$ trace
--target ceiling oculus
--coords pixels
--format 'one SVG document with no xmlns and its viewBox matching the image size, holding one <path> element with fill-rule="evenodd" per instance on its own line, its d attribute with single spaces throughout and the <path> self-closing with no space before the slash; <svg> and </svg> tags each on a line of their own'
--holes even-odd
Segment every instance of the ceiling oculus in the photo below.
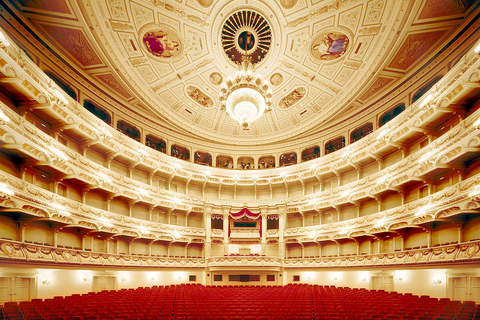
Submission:
<svg viewBox="0 0 480 320">
<path fill-rule="evenodd" d="M 222 46 L 226 54 L 231 61 L 235 63 L 242 63 L 242 58 L 244 55 L 251 57 L 251 63 L 256 64 L 263 60 L 270 48 L 272 40 L 272 34 L 270 26 L 266 19 L 258 13 L 250 10 L 241 10 L 230 15 L 226 20 L 222 28 L 221 35 Z"/>
</svg>

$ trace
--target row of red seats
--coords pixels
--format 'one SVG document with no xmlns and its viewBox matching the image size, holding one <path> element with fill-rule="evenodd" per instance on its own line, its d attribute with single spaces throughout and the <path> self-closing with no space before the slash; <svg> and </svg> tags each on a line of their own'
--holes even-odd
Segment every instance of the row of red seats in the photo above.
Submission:
<svg viewBox="0 0 480 320">
<path fill-rule="evenodd" d="M 31 302 L 7 303 L 2 307 L 2 318 L 10 320 L 112 320 L 117 319 L 134 320 L 181 320 L 185 319 L 194 320 L 309 320 L 350 320 L 365 319 L 374 320 L 378 319 L 421 320 L 471 320 L 477 318 L 477 305 L 472 302 L 451 301 L 447 299 L 437 299 L 429 297 L 362 289 L 340 288 L 329 286 L 307 285 L 296 285 L 261 287 L 241 287 L 237 286 L 207 287 L 196 284 L 157 286 L 150 288 L 124 289 L 117 291 L 107 291 L 42 300 L 34 298 Z"/>
</svg>

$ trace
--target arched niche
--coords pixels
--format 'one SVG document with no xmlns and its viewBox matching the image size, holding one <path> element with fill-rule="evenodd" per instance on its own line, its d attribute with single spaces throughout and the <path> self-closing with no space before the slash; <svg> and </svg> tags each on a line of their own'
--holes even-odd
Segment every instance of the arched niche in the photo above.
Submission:
<svg viewBox="0 0 480 320">
<path fill-rule="evenodd" d="M 320 157 L 320 147 L 316 145 L 316 146 L 311 147 L 306 149 L 302 151 L 302 161 L 306 161 L 314 159 Z"/>
<path fill-rule="evenodd" d="M 326 143 L 325 146 L 325 154 L 329 154 L 330 153 L 341 149 L 345 147 L 345 137 L 341 136 Z"/>
<path fill-rule="evenodd" d="M 85 100 L 83 106 L 90 112 L 103 121 L 109 125 L 111 125 L 111 117 L 109 113 L 107 111 L 91 102 L 87 100 Z"/>
<path fill-rule="evenodd" d="M 383 126 L 385 124 L 390 121 L 401 113 L 405 110 L 405 104 L 402 103 L 389 110 L 382 115 L 379 120 L 379 127 Z"/>
<path fill-rule="evenodd" d="M 177 145 L 172 145 L 171 150 L 171 155 L 177 158 L 188 161 L 190 160 L 190 152 L 187 148 Z"/>
<path fill-rule="evenodd" d="M 152 135 L 147 135 L 146 138 L 146 146 L 147 146 L 163 153 L 166 153 L 166 142 L 162 139 L 156 137 Z"/>
<path fill-rule="evenodd" d="M 263 156 L 259 158 L 259 161 L 258 165 L 259 169 L 275 168 L 275 157 L 270 155 L 271 156 Z"/>
<path fill-rule="evenodd" d="M 240 169 L 254 169 L 254 161 L 253 157 L 245 156 L 241 157 L 239 157 L 237 161 L 237 168 Z"/>
<path fill-rule="evenodd" d="M 297 163 L 297 155 L 295 152 L 291 152 L 289 153 L 285 153 L 280 156 L 280 163 L 279 165 L 280 167 L 295 164 Z"/>
<path fill-rule="evenodd" d="M 117 130 L 121 132 L 131 138 L 137 141 L 140 141 L 141 138 L 139 130 L 135 127 L 133 125 L 129 124 L 122 120 L 121 120 L 117 122 Z"/>
<path fill-rule="evenodd" d="M 194 162 L 198 164 L 210 166 L 212 165 L 212 158 L 211 154 L 203 152 L 197 151 L 194 154 Z"/>
<path fill-rule="evenodd" d="M 53 72 L 49 71 L 44 71 L 45 74 L 52 80 L 68 95 L 75 100 L 77 100 L 77 94 L 73 88 L 68 84 L 64 81 L 62 80 L 56 75 Z"/>
<path fill-rule="evenodd" d="M 372 123 L 368 123 L 357 129 L 353 130 L 350 136 L 350 143 L 353 143 L 361 139 L 369 134 L 373 132 L 373 125 Z"/>
<path fill-rule="evenodd" d="M 233 168 L 233 158 L 229 156 L 225 156 L 221 155 L 219 156 L 217 156 L 216 162 L 216 166 L 220 168 Z"/>
</svg>

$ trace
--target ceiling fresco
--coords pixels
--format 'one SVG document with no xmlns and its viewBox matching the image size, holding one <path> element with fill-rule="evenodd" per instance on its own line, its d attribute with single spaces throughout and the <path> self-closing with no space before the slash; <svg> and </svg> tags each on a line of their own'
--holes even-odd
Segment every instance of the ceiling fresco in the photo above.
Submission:
<svg viewBox="0 0 480 320">
<path fill-rule="evenodd" d="M 288 0 L 272 1 L 235 0 L 225 1 L 199 0 L 42 0 L 16 0 L 11 2 L 21 10 L 25 18 L 61 54 L 75 63 L 81 71 L 92 78 L 133 113 L 158 122 L 162 127 L 188 135 L 195 139 L 228 145 L 257 144 L 270 144 L 312 133 L 353 116 L 377 97 L 392 89 L 421 68 L 423 61 L 438 52 L 472 8 L 474 1 L 424 0 L 420 1 L 408 0 Z M 245 131 L 220 108 L 219 96 L 222 81 L 234 74 L 237 63 L 245 52 L 252 57 L 257 71 L 273 88 L 272 109 Z"/>
</svg>

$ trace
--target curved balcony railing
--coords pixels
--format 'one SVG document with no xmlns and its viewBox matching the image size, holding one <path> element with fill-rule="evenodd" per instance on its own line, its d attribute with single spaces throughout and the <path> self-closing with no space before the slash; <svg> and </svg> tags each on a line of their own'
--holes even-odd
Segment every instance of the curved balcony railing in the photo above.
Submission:
<svg viewBox="0 0 480 320">
<path fill-rule="evenodd" d="M 302 268 L 313 268 L 317 269 L 326 268 L 389 266 L 400 265 L 404 266 L 429 265 L 437 265 L 441 263 L 451 263 L 472 262 L 480 260 L 480 241 L 475 241 L 453 245 L 375 254 L 344 256 L 305 258 L 292 258 L 284 259 L 272 256 L 229 256 L 202 258 L 159 257 L 143 255 L 125 255 L 67 249 L 24 243 L 0 239 L 0 260 L 5 260 L 21 262 L 52 264 L 82 265 L 110 267 L 137 267 L 148 268 L 171 267 L 178 268 L 233 267 L 274 267 L 287 269 Z"/>
</svg>

